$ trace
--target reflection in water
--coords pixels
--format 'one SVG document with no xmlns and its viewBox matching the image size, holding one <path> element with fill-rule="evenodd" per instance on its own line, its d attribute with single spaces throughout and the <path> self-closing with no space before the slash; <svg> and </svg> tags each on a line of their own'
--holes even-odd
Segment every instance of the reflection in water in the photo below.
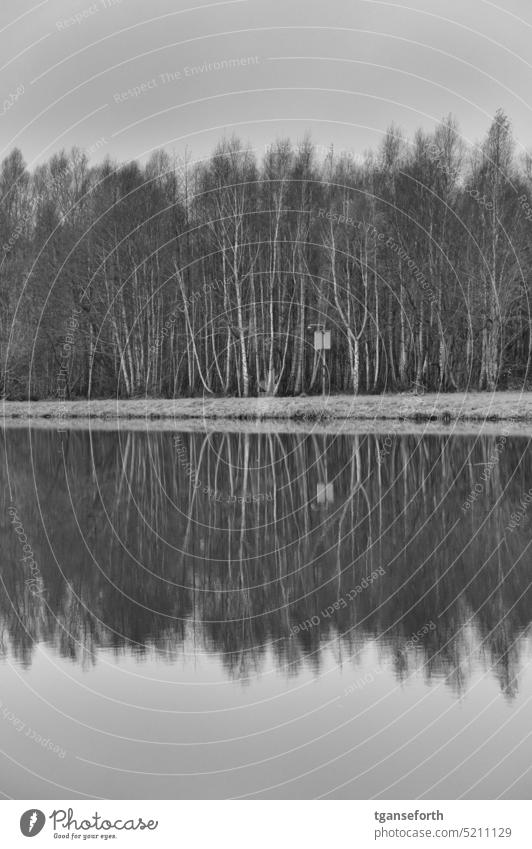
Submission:
<svg viewBox="0 0 532 849">
<path fill-rule="evenodd" d="M 252 680 L 272 656 L 278 669 L 296 677 L 303 667 L 322 668 L 324 650 L 332 651 L 337 663 L 348 663 L 377 639 L 398 680 L 405 680 L 412 664 L 422 668 L 426 682 L 443 678 L 458 695 L 467 688 L 473 662 L 493 671 L 505 696 L 515 697 L 531 610 L 529 543 L 532 509 L 513 527 L 510 518 L 532 486 L 528 440 L 513 438 L 502 444 L 496 437 L 402 436 L 245 433 L 206 434 L 198 433 L 71 432 L 61 446 L 57 432 L 19 430 L 4 431 L 1 598 L 2 650 L 29 668 L 38 643 L 87 666 L 98 662 L 99 649 L 170 660 L 203 651 L 220 660 L 230 679 Z M 7 510 L 14 505 L 37 564 L 42 592 L 32 592 L 31 575 Z"/>
</svg>

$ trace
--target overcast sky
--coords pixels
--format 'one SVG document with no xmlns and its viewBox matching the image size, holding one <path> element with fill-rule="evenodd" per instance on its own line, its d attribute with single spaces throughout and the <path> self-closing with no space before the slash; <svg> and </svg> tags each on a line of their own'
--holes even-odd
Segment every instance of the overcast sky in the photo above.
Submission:
<svg viewBox="0 0 532 849">
<path fill-rule="evenodd" d="M 483 136 L 498 105 L 510 115 L 519 146 L 532 147 L 532 3 L 528 0 L 407 0 L 221 0 L 96 0 L 1 0 L 0 23 L 3 104 L 0 108 L 0 143 L 2 156 L 16 144 L 30 165 L 47 158 L 55 150 L 76 145 L 89 151 L 94 162 L 108 154 L 117 159 L 147 158 L 158 146 L 182 152 L 187 145 L 195 159 L 207 154 L 221 135 L 235 133 L 259 149 L 277 135 L 300 139 L 308 129 L 316 144 L 359 152 L 377 145 L 392 120 L 409 136 L 419 125 L 429 130 L 449 111 L 456 115 L 464 138 L 472 142 Z"/>
</svg>

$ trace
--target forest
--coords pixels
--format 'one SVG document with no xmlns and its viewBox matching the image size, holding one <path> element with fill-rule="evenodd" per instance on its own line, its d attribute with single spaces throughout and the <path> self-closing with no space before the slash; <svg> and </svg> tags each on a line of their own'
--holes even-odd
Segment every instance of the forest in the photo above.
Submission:
<svg viewBox="0 0 532 849">
<path fill-rule="evenodd" d="M 321 352 L 314 349 L 314 327 L 330 329 L 332 344 L 326 355 L 326 390 L 332 393 L 383 393 L 419 387 L 422 391 L 488 390 L 526 387 L 531 357 L 529 230 L 532 226 L 532 157 L 517 147 L 508 116 L 498 110 L 482 141 L 466 145 L 451 115 L 430 132 L 419 130 L 411 140 L 391 125 L 378 148 L 359 157 L 332 147 L 323 154 L 308 136 L 296 143 L 281 138 L 257 152 L 235 137 L 222 139 L 210 157 L 198 161 L 159 149 L 143 163 L 91 162 L 83 150 L 62 151 L 30 170 L 17 148 L 2 161 L 0 172 L 0 337 L 3 398 L 7 399 L 141 397 L 296 395 L 322 392 Z"/>
</svg>

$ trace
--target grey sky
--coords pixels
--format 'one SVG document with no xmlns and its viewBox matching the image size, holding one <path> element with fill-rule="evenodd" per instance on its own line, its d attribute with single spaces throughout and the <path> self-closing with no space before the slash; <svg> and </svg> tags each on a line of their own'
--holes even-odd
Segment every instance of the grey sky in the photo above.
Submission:
<svg viewBox="0 0 532 849">
<path fill-rule="evenodd" d="M 0 15 L 2 98 L 0 121 L 1 157 L 16 144 L 31 165 L 61 148 L 76 145 L 90 150 L 94 162 L 108 154 L 118 159 L 145 158 L 158 146 L 182 151 L 187 144 L 194 158 L 207 154 L 222 134 L 236 133 L 258 149 L 278 135 L 300 139 L 308 129 L 316 143 L 359 152 L 376 145 L 392 120 L 410 135 L 419 125 L 429 129 L 447 112 L 455 113 L 466 140 L 482 137 L 498 105 L 509 113 L 519 145 L 532 145 L 532 52 L 532 5 L 529 0 L 506 0 L 500 4 L 486 0 L 326 0 L 234 0 L 230 2 L 202 0 L 104 0 L 2 0 Z"/>
</svg>

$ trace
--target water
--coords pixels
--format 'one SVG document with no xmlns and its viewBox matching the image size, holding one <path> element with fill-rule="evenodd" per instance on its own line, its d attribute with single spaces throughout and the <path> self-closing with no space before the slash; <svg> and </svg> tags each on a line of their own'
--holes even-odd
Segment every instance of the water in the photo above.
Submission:
<svg viewBox="0 0 532 849">
<path fill-rule="evenodd" d="M 311 797 L 356 798 L 529 798 L 532 791 L 530 621 L 532 610 L 530 546 L 532 470 L 528 438 L 496 436 L 339 435 L 251 432 L 214 433 L 71 431 L 61 438 L 55 430 L 19 428 L 4 430 L 2 450 L 0 736 L 3 793 L 17 798 L 298 798 Z"/>
</svg>

